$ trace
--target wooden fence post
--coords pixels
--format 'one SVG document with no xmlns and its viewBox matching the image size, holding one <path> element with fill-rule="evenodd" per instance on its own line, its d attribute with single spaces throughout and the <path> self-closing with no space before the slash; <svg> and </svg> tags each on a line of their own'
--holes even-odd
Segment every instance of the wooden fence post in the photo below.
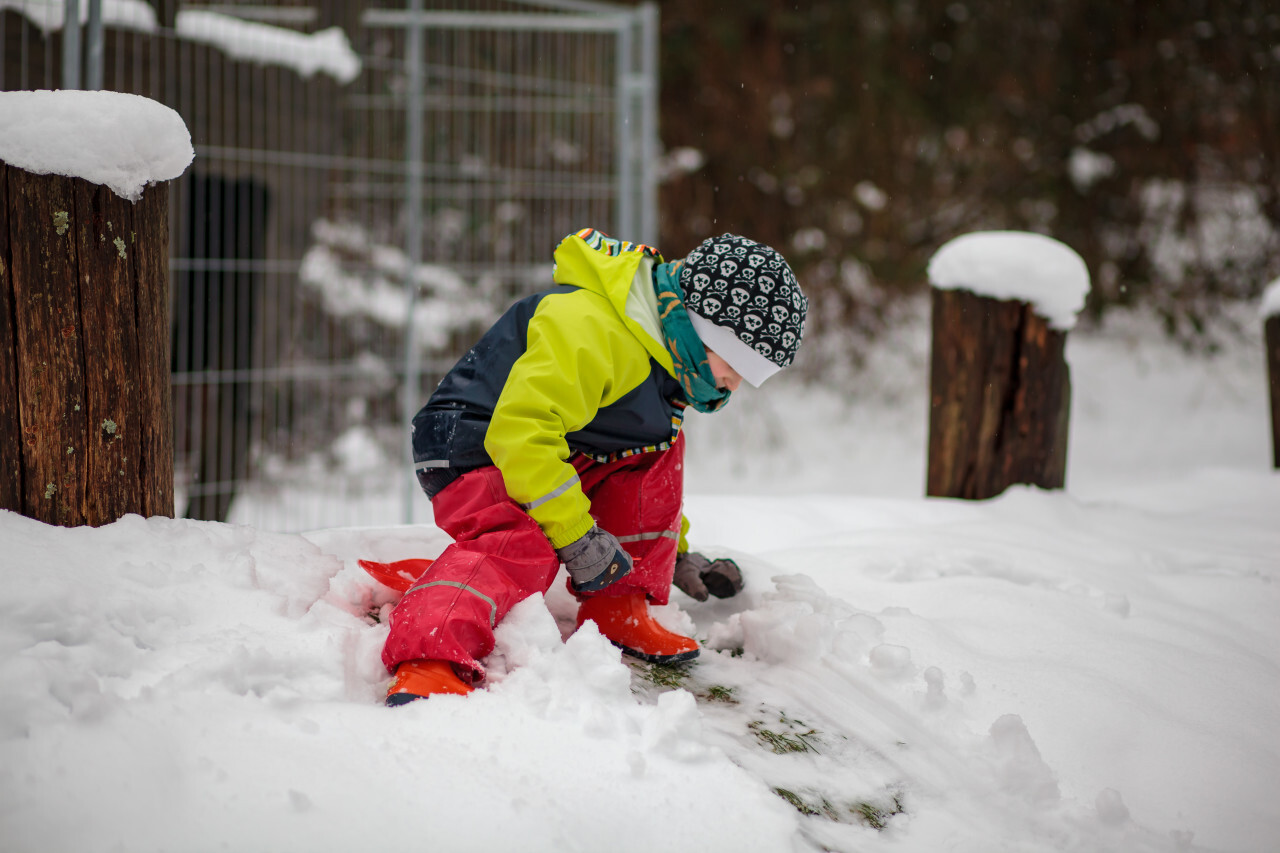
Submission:
<svg viewBox="0 0 1280 853">
<path fill-rule="evenodd" d="M 172 415 L 169 372 L 168 187 L 163 182 L 150 186 L 134 204 L 104 186 L 79 178 L 35 174 L 0 161 L 0 434 L 21 440 L 0 442 L 0 506 L 45 522 L 67 526 L 106 524 L 127 513 L 173 516 Z"/>
<path fill-rule="evenodd" d="M 1038 235 L 998 232 L 967 235 L 942 248 L 930 266 L 933 300 L 929 430 L 926 493 L 931 496 L 977 499 L 994 497 L 1016 482 L 1057 490 L 1065 485 L 1071 385 L 1065 354 L 1066 332 L 1087 293 L 1088 277 L 1082 261 L 1066 246 Z M 1058 316 L 1054 322 L 1044 316 L 1046 301 Z M 1008 298 L 1018 294 L 1025 284 L 1026 299 Z"/>
<path fill-rule="evenodd" d="M 1265 338 L 1268 357 L 1268 368 L 1270 391 L 1273 461 L 1273 468 L 1280 470 L 1280 313 L 1267 318 L 1265 322 Z"/>
<path fill-rule="evenodd" d="M 1264 325 L 1264 340 L 1268 369 L 1273 461 L 1273 468 L 1280 470 L 1280 280 L 1275 280 L 1264 292 L 1262 313 Z"/>
</svg>

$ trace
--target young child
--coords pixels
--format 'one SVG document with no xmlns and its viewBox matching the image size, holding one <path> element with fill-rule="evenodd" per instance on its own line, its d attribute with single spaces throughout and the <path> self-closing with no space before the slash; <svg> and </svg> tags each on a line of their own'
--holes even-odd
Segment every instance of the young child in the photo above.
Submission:
<svg viewBox="0 0 1280 853">
<path fill-rule="evenodd" d="M 796 357 L 808 304 L 788 264 L 773 248 L 730 234 L 706 240 L 683 260 L 666 264 L 657 250 L 587 229 L 566 237 L 555 250 L 554 287 L 516 302 L 448 374 L 413 420 L 413 447 L 418 479 L 431 501 L 437 525 L 455 539 L 394 607 L 382 661 L 395 676 L 385 703 L 394 706 L 437 693 L 468 693 L 484 680 L 482 660 L 494 647 L 493 629 L 518 601 L 548 589 L 563 562 L 580 606 L 576 624 L 594 620 L 601 633 L 626 653 L 653 662 L 682 662 L 698 655 L 697 641 L 662 628 L 649 614 L 649 604 L 666 605 L 673 579 L 694 598 L 733 595 L 743 583 L 734 563 L 689 553 L 682 514 L 684 442 L 680 427 L 686 405 L 707 413 L 721 408 L 743 380 L 756 387 Z"/>
</svg>

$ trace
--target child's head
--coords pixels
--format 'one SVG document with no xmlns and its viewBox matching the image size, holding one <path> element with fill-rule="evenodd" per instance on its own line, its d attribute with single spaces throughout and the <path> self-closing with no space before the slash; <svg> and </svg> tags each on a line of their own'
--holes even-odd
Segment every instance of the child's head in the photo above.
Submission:
<svg viewBox="0 0 1280 853">
<path fill-rule="evenodd" d="M 692 325 L 706 347 L 719 355 L 750 384 L 757 387 L 769 376 L 793 362 L 802 337 L 808 303 L 789 265 L 777 250 L 738 235 L 726 234 L 706 240 L 686 258 L 679 275 Z"/>
</svg>

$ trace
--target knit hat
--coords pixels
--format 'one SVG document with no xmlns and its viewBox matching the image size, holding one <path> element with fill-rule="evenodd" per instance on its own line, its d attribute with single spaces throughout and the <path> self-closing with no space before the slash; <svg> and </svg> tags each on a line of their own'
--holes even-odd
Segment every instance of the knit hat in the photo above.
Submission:
<svg viewBox="0 0 1280 853">
<path fill-rule="evenodd" d="M 781 254 L 770 247 L 741 236 L 726 234 L 706 240 L 686 257 L 679 277 L 691 323 L 704 344 L 719 355 L 750 384 L 757 387 L 769 376 L 793 362 L 802 338 L 808 303 L 793 272 Z"/>
</svg>

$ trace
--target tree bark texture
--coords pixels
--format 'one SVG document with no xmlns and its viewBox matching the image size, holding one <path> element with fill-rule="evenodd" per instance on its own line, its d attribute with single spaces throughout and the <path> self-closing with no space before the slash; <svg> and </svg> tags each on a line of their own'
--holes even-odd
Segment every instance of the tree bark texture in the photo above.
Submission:
<svg viewBox="0 0 1280 853">
<path fill-rule="evenodd" d="M 1070 393 L 1069 371 L 1064 356 L 1066 333 L 1055 330 L 1025 302 L 994 300 L 964 290 L 933 290 L 929 447 L 926 491 L 929 496 L 981 499 L 997 496 L 1010 485 L 1020 483 L 1053 489 L 1062 488 L 1065 482 Z"/>
<path fill-rule="evenodd" d="M 127 513 L 173 516 L 172 416 L 169 365 L 167 184 L 152 186 L 133 204 L 104 187 L 76 178 L 32 174 L 0 162 L 0 390 L 0 431 L 21 440 L 0 442 L 0 506 L 48 523 L 66 526 L 106 524 Z"/>
<path fill-rule="evenodd" d="M 1273 467 L 1280 471 L 1280 315 L 1267 317 L 1264 328 L 1269 380 L 1273 460 Z"/>
</svg>

